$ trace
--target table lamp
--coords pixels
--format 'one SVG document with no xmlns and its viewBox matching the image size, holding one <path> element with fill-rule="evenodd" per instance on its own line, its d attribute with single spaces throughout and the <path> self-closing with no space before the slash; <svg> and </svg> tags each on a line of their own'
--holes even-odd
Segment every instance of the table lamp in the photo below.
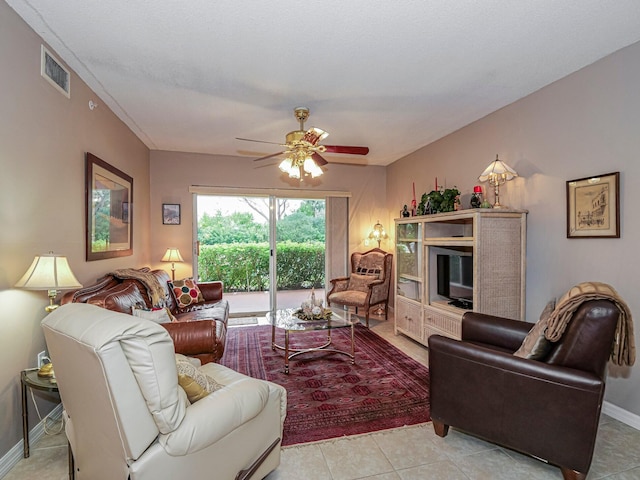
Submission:
<svg viewBox="0 0 640 480">
<path fill-rule="evenodd" d="M 51 253 L 36 256 L 28 270 L 23 276 L 15 285 L 15 287 L 31 290 L 47 290 L 50 302 L 45 309 L 48 313 L 54 310 L 60 305 L 54 303 L 57 294 L 59 290 L 81 288 L 82 286 L 76 278 L 71 270 L 66 257 L 49 252 Z"/>
<path fill-rule="evenodd" d="M 175 262 L 182 262 L 184 261 L 178 249 L 179 248 L 168 248 L 163 257 L 160 261 L 167 262 L 172 262 L 172 268 L 171 266 L 172 276 L 172 281 L 175 281 Z"/>
<path fill-rule="evenodd" d="M 47 254 L 37 255 L 28 270 L 23 276 L 15 285 L 15 287 L 31 290 L 48 290 L 49 305 L 44 309 L 49 313 L 60 306 L 54 303 L 55 299 L 59 290 L 81 288 L 82 286 L 76 278 L 70 268 L 66 257 L 52 253 Z M 52 362 L 44 365 L 39 365 L 38 376 L 53 378 L 54 372 Z"/>
<path fill-rule="evenodd" d="M 492 208 L 507 208 L 499 203 L 499 186 L 518 176 L 515 170 L 514 170 L 506 164 L 498 159 L 498 155 L 496 155 L 496 159 L 486 168 L 478 178 L 482 182 L 488 181 L 494 188 L 495 198 L 495 202 Z"/>
<path fill-rule="evenodd" d="M 378 248 L 380 248 L 380 244 L 382 239 L 388 239 L 388 235 L 385 230 L 381 223 L 378 221 L 374 226 L 368 237 L 377 241 L 378 243 Z"/>
</svg>

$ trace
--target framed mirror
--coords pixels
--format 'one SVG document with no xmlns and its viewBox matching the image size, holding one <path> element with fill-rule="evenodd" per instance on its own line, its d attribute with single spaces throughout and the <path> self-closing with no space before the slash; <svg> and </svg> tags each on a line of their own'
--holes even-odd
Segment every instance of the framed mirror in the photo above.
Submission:
<svg viewBox="0 0 640 480">
<path fill-rule="evenodd" d="M 133 251 L 132 237 L 133 231 L 133 178 L 92 154 L 86 153 L 86 260 L 90 261 L 132 255 Z"/>
</svg>

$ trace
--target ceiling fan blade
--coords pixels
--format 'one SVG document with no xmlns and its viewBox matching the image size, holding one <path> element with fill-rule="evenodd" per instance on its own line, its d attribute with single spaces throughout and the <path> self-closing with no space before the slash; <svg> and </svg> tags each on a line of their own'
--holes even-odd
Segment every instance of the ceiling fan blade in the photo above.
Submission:
<svg viewBox="0 0 640 480">
<path fill-rule="evenodd" d="M 264 143 L 278 145 L 282 145 L 281 143 L 275 142 L 264 141 L 251 139 L 243 138 L 236 137 L 236 140 L 247 141 L 260 143 Z"/>
<path fill-rule="evenodd" d="M 304 135 L 303 140 L 315 146 L 322 140 L 328 136 L 328 133 L 316 127 L 311 127 Z"/>
<path fill-rule="evenodd" d="M 366 155 L 370 152 L 368 147 L 352 146 L 325 145 L 326 151 L 328 153 L 353 154 L 351 155 Z"/>
<path fill-rule="evenodd" d="M 318 166 L 323 166 L 329 163 L 326 159 L 324 159 L 321 155 L 316 152 L 315 151 L 312 155 L 312 157 L 315 162 Z"/>
<path fill-rule="evenodd" d="M 283 152 L 280 152 L 266 156 L 261 157 L 256 159 L 253 160 L 255 161 L 259 161 L 267 159 L 278 156 L 282 154 L 286 153 L 286 151 L 281 151 Z"/>
</svg>

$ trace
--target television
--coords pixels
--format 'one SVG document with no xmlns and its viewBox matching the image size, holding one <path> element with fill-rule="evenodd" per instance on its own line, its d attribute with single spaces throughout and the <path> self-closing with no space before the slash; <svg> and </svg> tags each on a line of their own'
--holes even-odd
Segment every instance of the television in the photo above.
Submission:
<svg viewBox="0 0 640 480">
<path fill-rule="evenodd" d="M 454 252 L 445 254 L 437 254 L 436 260 L 437 266 L 437 294 L 450 300 L 448 304 L 465 309 L 473 310 L 473 256 L 467 253 L 459 252 Z"/>
</svg>

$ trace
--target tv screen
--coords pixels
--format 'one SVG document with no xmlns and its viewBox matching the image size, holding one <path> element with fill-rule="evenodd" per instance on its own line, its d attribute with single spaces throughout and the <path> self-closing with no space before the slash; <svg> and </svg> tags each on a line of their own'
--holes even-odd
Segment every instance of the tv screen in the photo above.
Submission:
<svg viewBox="0 0 640 480">
<path fill-rule="evenodd" d="M 461 306 L 461 308 L 472 308 L 473 292 L 473 256 L 461 253 L 453 253 L 449 254 L 437 254 L 437 293 L 441 296 L 457 302 L 451 302 L 455 306 Z"/>
</svg>

